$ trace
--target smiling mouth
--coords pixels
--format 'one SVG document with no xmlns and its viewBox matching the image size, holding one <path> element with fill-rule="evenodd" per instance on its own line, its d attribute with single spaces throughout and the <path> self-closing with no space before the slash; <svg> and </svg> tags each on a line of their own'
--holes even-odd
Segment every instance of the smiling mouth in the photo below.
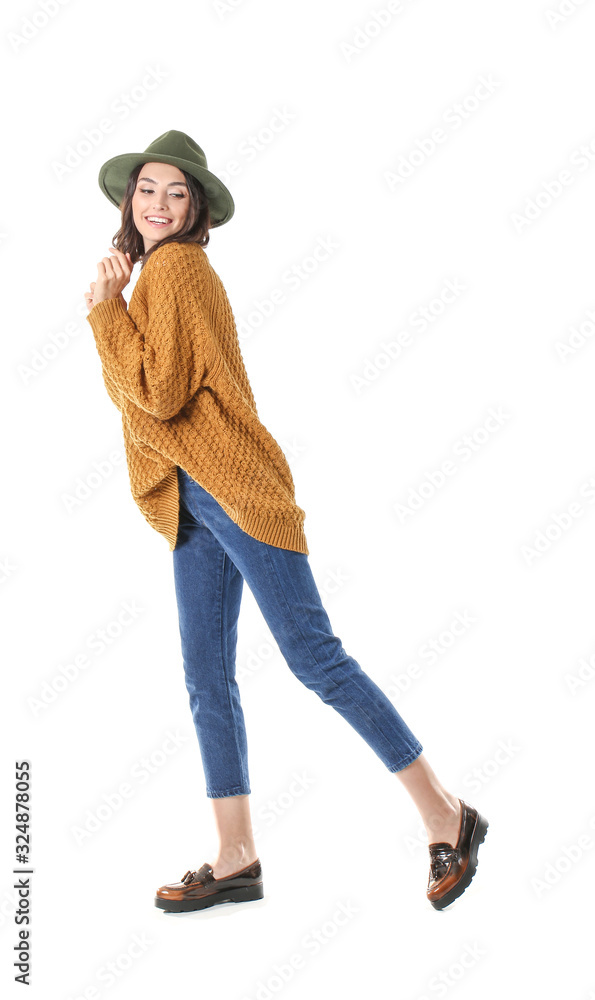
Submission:
<svg viewBox="0 0 595 1000">
<path fill-rule="evenodd" d="M 165 227 L 171 224 L 172 220 L 167 218 L 155 217 L 145 217 L 145 221 L 146 221 L 151 225 L 157 228 L 160 227 Z"/>
</svg>

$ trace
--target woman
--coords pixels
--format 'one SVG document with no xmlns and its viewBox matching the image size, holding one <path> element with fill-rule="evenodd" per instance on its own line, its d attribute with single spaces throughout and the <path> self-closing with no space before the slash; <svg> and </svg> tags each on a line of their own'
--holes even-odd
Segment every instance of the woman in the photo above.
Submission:
<svg viewBox="0 0 595 1000">
<path fill-rule="evenodd" d="M 229 189 L 208 169 L 204 151 L 185 132 L 167 131 L 140 153 L 120 155 L 107 161 L 98 173 L 101 190 L 121 212 L 121 226 L 85 297 L 108 394 L 120 411 L 132 494 L 150 525 L 167 539 L 172 552 L 185 680 L 220 843 L 218 857 L 157 890 L 155 905 L 170 911 L 194 910 L 222 902 L 263 898 L 262 871 L 251 829 L 246 731 L 235 671 L 237 624 L 244 580 L 248 584 L 291 671 L 347 720 L 412 796 L 428 834 L 430 859 L 427 899 L 440 910 L 460 896 L 471 881 L 488 824 L 478 811 L 444 788 L 422 754 L 422 747 L 388 698 L 345 650 L 331 627 L 310 568 L 303 524 L 306 513 L 296 503 L 292 474 L 281 448 L 259 419 L 239 345 L 233 314 L 224 287 L 207 258 L 208 231 L 230 220 L 235 208 Z M 137 260 L 143 264 L 127 308 L 122 292 Z"/>
</svg>

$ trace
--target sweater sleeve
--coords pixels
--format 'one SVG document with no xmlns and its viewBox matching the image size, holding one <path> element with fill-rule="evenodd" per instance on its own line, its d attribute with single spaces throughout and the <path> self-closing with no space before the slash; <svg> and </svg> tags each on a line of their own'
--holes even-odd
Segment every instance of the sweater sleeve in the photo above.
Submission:
<svg viewBox="0 0 595 1000">
<path fill-rule="evenodd" d="M 201 298 L 200 277 L 195 260 L 173 244 L 164 247 L 161 253 L 156 252 L 145 266 L 152 270 L 147 276 L 146 304 L 148 316 L 146 330 L 141 333 L 120 298 L 104 300 L 94 305 L 87 317 L 92 329 L 104 371 L 120 391 L 136 405 L 161 420 L 171 419 L 195 395 L 205 374 L 205 340 L 208 330 Z"/>
</svg>

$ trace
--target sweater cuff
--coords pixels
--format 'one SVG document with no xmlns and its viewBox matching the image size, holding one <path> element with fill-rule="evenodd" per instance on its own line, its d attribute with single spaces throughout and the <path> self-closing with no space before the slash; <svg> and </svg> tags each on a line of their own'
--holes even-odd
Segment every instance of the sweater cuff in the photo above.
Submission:
<svg viewBox="0 0 595 1000">
<path fill-rule="evenodd" d="M 124 316 L 128 317 L 128 312 L 123 305 L 119 298 L 110 298 L 112 299 L 102 300 L 94 305 L 86 317 L 95 331 L 95 323 L 100 327 L 121 320 Z"/>
</svg>

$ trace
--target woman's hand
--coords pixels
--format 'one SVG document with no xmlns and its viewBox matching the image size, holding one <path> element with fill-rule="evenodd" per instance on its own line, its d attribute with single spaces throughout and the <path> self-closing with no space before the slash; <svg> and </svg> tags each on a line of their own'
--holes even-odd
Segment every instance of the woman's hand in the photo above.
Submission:
<svg viewBox="0 0 595 1000">
<path fill-rule="evenodd" d="M 90 282 L 90 291 L 85 293 L 84 294 L 85 301 L 88 311 L 92 310 L 94 303 L 94 294 L 95 282 Z"/>
<path fill-rule="evenodd" d="M 85 293 L 84 292 L 84 296 L 88 311 L 90 312 L 93 307 L 95 303 L 94 298 L 94 290 L 96 283 L 92 282 L 90 285 L 90 291 Z M 118 297 L 126 310 L 127 308 L 127 304 L 124 298 L 122 292 Z"/>
<path fill-rule="evenodd" d="M 116 248 L 110 247 L 110 252 L 116 256 L 110 257 L 104 257 L 98 264 L 98 280 L 90 285 L 90 292 L 85 293 L 85 300 L 89 311 L 98 302 L 114 298 L 118 298 L 126 305 L 125 301 L 121 293 L 123 289 L 129 282 L 133 267 L 130 257 L 130 253 L 125 254 Z"/>
</svg>

